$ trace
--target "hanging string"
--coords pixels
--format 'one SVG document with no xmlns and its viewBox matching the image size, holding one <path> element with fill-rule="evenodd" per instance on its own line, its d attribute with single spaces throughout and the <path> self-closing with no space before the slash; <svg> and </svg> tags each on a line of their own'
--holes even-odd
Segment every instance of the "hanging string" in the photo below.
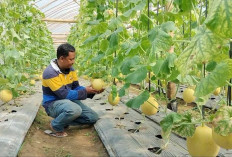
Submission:
<svg viewBox="0 0 232 157">
<path fill-rule="evenodd" d="M 205 79 L 206 75 L 206 66 L 204 62 L 203 64 L 203 76 Z M 202 116 L 204 120 L 205 118 L 205 109 L 203 104 L 202 106 Z M 207 13 L 208 9 L 207 0 L 205 0 L 206 6 L 205 4 L 206 8 L 205 13 L 205 18 L 207 18 Z"/>
<path fill-rule="evenodd" d="M 227 105 L 231 106 L 231 87 L 232 86 L 228 85 L 227 98 Z M 231 60 L 232 57 L 232 39 L 230 39 L 230 45 L 229 56 Z M 230 83 L 232 83 L 232 79 L 230 79 Z"/>
<path fill-rule="evenodd" d="M 159 96 L 161 93 L 160 88 L 161 82 L 162 81 L 158 80 L 158 90 Z M 157 9 L 156 12 L 157 10 L 156 14 L 158 18 L 159 12 L 159 0 L 157 3 Z M 156 23 L 158 25 L 159 24 L 158 19 Z M 156 56 L 158 59 L 157 53 Z"/>
<path fill-rule="evenodd" d="M 118 0 L 116 0 L 116 19 L 118 16 Z M 116 85 L 116 79 L 114 77 L 113 82 L 113 84 Z M 116 50 L 114 53 L 114 57 L 116 58 L 117 54 L 116 55 Z"/>
<path fill-rule="evenodd" d="M 147 22 L 148 26 L 148 33 L 150 29 L 150 22 L 149 17 L 150 19 L 150 0 L 148 0 L 148 9 L 146 10 L 148 10 L 147 14 L 148 18 L 148 24 Z M 151 73 L 149 70 L 148 76 L 149 80 L 148 85 L 149 83 L 149 85 L 148 89 L 150 93 L 151 91 Z"/>
</svg>

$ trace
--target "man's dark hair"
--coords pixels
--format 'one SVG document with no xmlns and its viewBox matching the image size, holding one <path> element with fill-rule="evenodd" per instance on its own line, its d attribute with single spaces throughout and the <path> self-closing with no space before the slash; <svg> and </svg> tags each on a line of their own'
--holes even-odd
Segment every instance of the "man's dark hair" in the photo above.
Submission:
<svg viewBox="0 0 232 157">
<path fill-rule="evenodd" d="M 57 58 L 58 60 L 61 56 L 66 57 L 69 55 L 69 52 L 75 52 L 75 48 L 71 45 L 67 43 L 63 44 L 61 44 L 57 49 Z"/>
</svg>

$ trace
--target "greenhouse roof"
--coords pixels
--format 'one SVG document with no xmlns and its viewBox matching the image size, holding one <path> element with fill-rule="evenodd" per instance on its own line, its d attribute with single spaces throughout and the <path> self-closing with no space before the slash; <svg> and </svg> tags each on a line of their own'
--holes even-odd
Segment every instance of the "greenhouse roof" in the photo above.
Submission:
<svg viewBox="0 0 232 157">
<path fill-rule="evenodd" d="M 47 24 L 47 26 L 49 30 L 52 34 L 54 45 L 60 44 L 66 42 L 67 40 L 67 36 L 69 33 L 71 27 L 75 22 L 74 18 L 79 12 L 79 8 L 80 0 L 35 0 L 35 5 L 39 10 L 45 14 L 45 18 L 43 19 Z"/>
</svg>

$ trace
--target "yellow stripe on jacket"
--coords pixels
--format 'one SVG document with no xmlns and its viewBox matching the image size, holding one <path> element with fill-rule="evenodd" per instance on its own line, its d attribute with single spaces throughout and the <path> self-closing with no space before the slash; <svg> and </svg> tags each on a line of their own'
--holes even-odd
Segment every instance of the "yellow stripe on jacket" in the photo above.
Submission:
<svg viewBox="0 0 232 157">
<path fill-rule="evenodd" d="M 73 83 L 74 81 L 78 81 L 78 79 L 77 75 L 75 71 L 71 71 L 70 73 L 66 75 L 62 73 L 55 77 L 48 79 L 43 79 L 42 84 L 44 87 L 48 87 L 53 91 L 55 91 L 62 87 L 62 86 Z"/>
</svg>

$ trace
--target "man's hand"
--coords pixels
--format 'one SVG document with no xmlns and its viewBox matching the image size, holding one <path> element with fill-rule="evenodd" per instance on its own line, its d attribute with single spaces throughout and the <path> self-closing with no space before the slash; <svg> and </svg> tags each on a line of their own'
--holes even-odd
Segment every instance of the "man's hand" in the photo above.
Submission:
<svg viewBox="0 0 232 157">
<path fill-rule="evenodd" d="M 98 91 L 94 89 L 90 86 L 87 86 L 86 88 L 85 86 L 87 93 L 92 94 L 97 94 L 101 93 L 106 89 L 103 89 L 99 91 Z"/>
</svg>

